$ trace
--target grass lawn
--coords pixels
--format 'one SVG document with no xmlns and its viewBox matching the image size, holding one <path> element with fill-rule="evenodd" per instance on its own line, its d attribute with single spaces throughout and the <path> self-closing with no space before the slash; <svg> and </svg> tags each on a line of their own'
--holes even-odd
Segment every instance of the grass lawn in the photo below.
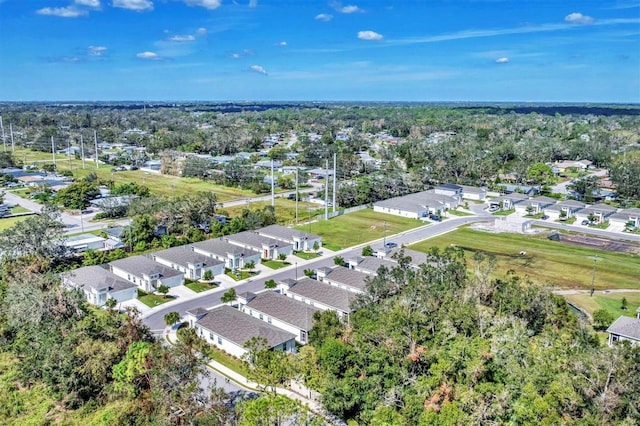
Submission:
<svg viewBox="0 0 640 426">
<path fill-rule="evenodd" d="M 312 252 L 308 252 L 296 251 L 298 252 L 294 252 L 294 255 L 300 258 L 306 260 L 310 260 L 319 257 L 320 255 L 316 253 Z"/>
<path fill-rule="evenodd" d="M 174 296 L 169 295 L 165 296 L 151 293 L 147 293 L 141 290 L 138 290 L 138 299 L 143 303 L 148 306 L 152 308 L 160 305 L 174 299 Z"/>
<path fill-rule="evenodd" d="M 454 210 L 448 210 L 447 213 L 454 216 L 473 216 L 473 213 L 468 212 L 464 211 Z"/>
<path fill-rule="evenodd" d="M 279 224 L 286 225 L 291 225 L 295 224 L 296 216 L 295 202 L 282 197 L 275 197 L 275 204 L 276 218 Z M 227 207 L 223 205 L 219 212 L 224 212 L 231 217 L 239 215 L 246 208 L 253 210 L 257 210 L 262 209 L 267 206 L 271 206 L 271 201 L 256 201 L 249 204 Z M 310 207 L 312 216 L 324 213 L 324 209 L 318 209 L 318 205 L 314 203 L 298 202 L 298 217 L 299 221 L 307 221 Z"/>
<path fill-rule="evenodd" d="M 193 281 L 185 284 L 186 287 L 197 293 L 205 291 L 219 287 L 216 284 L 197 281 Z"/>
<path fill-rule="evenodd" d="M 610 224 L 609 221 L 604 221 L 604 222 L 597 224 L 589 225 L 589 227 L 599 229 L 606 229 L 608 228 Z"/>
<path fill-rule="evenodd" d="M 212 345 L 209 345 L 210 350 L 206 354 L 210 359 L 218 362 L 223 365 L 240 374 L 246 377 L 249 373 L 247 366 L 245 362 L 237 358 L 233 357 L 218 349 Z"/>
<path fill-rule="evenodd" d="M 497 216 L 507 216 L 515 212 L 514 208 L 510 210 L 500 210 L 496 212 L 492 213 L 492 215 Z"/>
<path fill-rule="evenodd" d="M 238 281 L 249 278 L 255 275 L 255 274 L 256 273 L 243 270 L 241 271 L 237 271 L 235 275 L 232 271 L 228 271 L 224 273 L 228 276 L 237 281 Z"/>
<path fill-rule="evenodd" d="M 18 222 L 25 220 L 28 216 L 29 215 L 25 215 L 25 216 L 12 217 L 4 218 L 0 218 L 0 231 L 3 231 L 7 229 L 11 228 Z"/>
<path fill-rule="evenodd" d="M 421 221 L 398 216 L 375 212 L 371 208 L 342 215 L 329 220 L 321 220 L 296 227 L 296 229 L 323 236 L 323 245 L 331 250 L 339 249 L 378 239 L 382 239 L 385 235 L 385 228 L 387 238 L 395 234 L 424 225 Z"/>
<path fill-rule="evenodd" d="M 19 206 L 17 206 L 10 208 L 11 215 L 12 214 L 14 214 L 31 212 L 32 211 L 24 207 L 17 205 Z"/>
<path fill-rule="evenodd" d="M 275 260 L 263 260 L 261 263 L 266 266 L 272 269 L 278 269 L 283 268 L 287 266 L 290 266 L 291 264 L 290 262 Z"/>
<path fill-rule="evenodd" d="M 610 293 L 604 294 L 595 292 L 592 298 L 589 294 L 584 294 L 566 295 L 565 298 L 575 305 L 580 307 L 591 315 L 598 309 L 606 309 L 614 318 L 618 318 L 621 314 L 635 318 L 636 310 L 640 305 L 640 292 L 621 292 L 619 293 Z M 627 310 L 621 310 L 621 303 L 623 296 L 627 301 Z"/>
<path fill-rule="evenodd" d="M 454 245 L 463 248 L 470 263 L 472 254 L 477 251 L 495 255 L 497 260 L 496 275 L 503 275 L 510 269 L 520 276 L 527 276 L 534 281 L 550 284 L 555 287 L 564 288 L 590 289 L 593 269 L 592 256 L 597 255 L 603 259 L 597 263 L 595 282 L 595 289 L 640 289 L 640 283 L 637 278 L 640 274 L 640 257 L 636 256 L 581 247 L 548 240 L 546 235 L 533 236 L 516 234 L 483 232 L 467 228 L 461 228 L 456 231 L 413 245 L 409 248 L 427 252 L 433 245 L 442 248 Z M 527 255 L 519 256 L 520 251 L 525 251 Z"/>
</svg>

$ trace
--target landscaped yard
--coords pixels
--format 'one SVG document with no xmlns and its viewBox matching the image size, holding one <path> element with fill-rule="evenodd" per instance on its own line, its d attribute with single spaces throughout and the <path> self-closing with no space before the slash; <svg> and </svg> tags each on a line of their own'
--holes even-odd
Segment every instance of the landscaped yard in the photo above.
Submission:
<svg viewBox="0 0 640 426">
<path fill-rule="evenodd" d="M 211 282 L 211 283 L 196 281 L 191 281 L 189 282 L 185 282 L 185 286 L 193 291 L 197 293 L 205 291 L 219 287 L 215 283 Z"/>
<path fill-rule="evenodd" d="M 306 260 L 310 260 L 319 257 L 320 255 L 314 252 L 308 252 L 296 251 L 298 252 L 294 252 L 294 255 L 300 258 Z"/>
<path fill-rule="evenodd" d="M 515 212 L 514 208 L 510 210 L 499 210 L 493 213 L 492 214 L 492 215 L 497 216 L 507 216 Z"/>
<path fill-rule="evenodd" d="M 31 212 L 30 210 L 24 207 L 17 205 L 19 206 L 11 207 L 10 210 L 11 214 L 15 214 Z"/>
<path fill-rule="evenodd" d="M 174 296 L 168 295 L 165 296 L 151 293 L 147 293 L 139 289 L 138 290 L 138 300 L 139 300 L 146 305 L 152 308 L 160 305 L 174 299 Z"/>
<path fill-rule="evenodd" d="M 573 288 L 590 289 L 594 262 L 592 257 L 597 255 L 601 260 L 596 263 L 595 289 L 640 289 L 640 257 L 632 255 L 577 246 L 549 240 L 546 235 L 533 236 L 517 234 L 484 232 L 467 228 L 462 228 L 456 231 L 413 245 L 410 248 L 426 252 L 433 246 L 443 248 L 454 245 L 464 249 L 468 262 L 472 262 L 471 255 L 476 251 L 495 255 L 497 260 L 496 275 L 503 275 L 510 270 L 515 271 L 517 275 L 560 288 Z M 527 254 L 520 255 L 521 251 Z"/>
<path fill-rule="evenodd" d="M 292 264 L 289 262 L 285 262 L 277 260 L 262 260 L 262 264 L 272 269 L 278 269 L 283 268 L 287 266 L 289 266 Z"/>
<path fill-rule="evenodd" d="M 454 216 L 471 216 L 474 214 L 466 211 L 454 210 L 448 210 L 447 213 Z"/>
<path fill-rule="evenodd" d="M 606 309 L 614 318 L 618 318 L 621 314 L 635 318 L 637 309 L 640 305 L 640 292 L 613 292 L 605 294 L 597 292 L 592 296 L 585 294 L 566 295 L 565 298 L 575 305 L 581 308 L 591 315 L 598 309 Z M 623 297 L 627 299 L 627 310 L 621 309 Z"/>
<path fill-rule="evenodd" d="M 238 281 L 249 278 L 255 275 L 255 272 L 251 272 L 244 270 L 237 270 L 235 274 L 230 270 L 226 270 L 225 274 L 230 277 L 237 281 Z"/>
<path fill-rule="evenodd" d="M 386 229 L 387 239 L 394 234 L 406 231 L 424 225 L 421 221 L 398 216 L 375 212 L 371 208 L 342 215 L 329 220 L 320 220 L 296 227 L 296 229 L 323 236 L 323 246 L 333 250 L 348 247 L 369 241 L 384 238 Z"/>
</svg>

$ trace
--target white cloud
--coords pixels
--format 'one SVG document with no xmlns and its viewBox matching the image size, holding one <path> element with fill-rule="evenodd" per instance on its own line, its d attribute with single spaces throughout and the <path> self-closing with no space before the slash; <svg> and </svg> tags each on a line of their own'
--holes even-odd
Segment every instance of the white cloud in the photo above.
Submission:
<svg viewBox="0 0 640 426">
<path fill-rule="evenodd" d="M 170 41 L 181 42 L 195 41 L 195 37 L 192 35 L 176 35 L 169 38 Z"/>
<path fill-rule="evenodd" d="M 332 20 L 333 16 L 329 14 L 322 13 L 315 16 L 315 20 L 317 20 L 325 22 Z"/>
<path fill-rule="evenodd" d="M 251 70 L 260 74 L 267 75 L 267 71 L 261 66 L 257 65 L 251 65 L 250 68 Z"/>
<path fill-rule="evenodd" d="M 75 0 L 75 4 L 77 4 L 83 6 L 94 8 L 100 8 L 101 4 L 100 5 L 100 0 Z"/>
<path fill-rule="evenodd" d="M 107 49 L 106 47 L 102 46 L 90 46 L 87 48 L 87 52 L 89 56 L 102 56 L 102 55 Z"/>
<path fill-rule="evenodd" d="M 56 8 L 47 7 L 43 8 L 36 11 L 37 14 L 50 16 L 54 16 L 68 18 L 73 18 L 87 15 L 88 13 L 87 11 L 79 9 L 73 6 Z"/>
<path fill-rule="evenodd" d="M 362 12 L 362 9 L 355 5 L 348 5 L 343 7 L 339 7 L 335 10 L 337 10 L 342 13 L 347 14 L 355 13 L 358 12 Z"/>
<path fill-rule="evenodd" d="M 286 41 L 282 41 L 276 44 L 279 46 L 280 46 L 284 47 L 287 46 L 287 42 Z"/>
<path fill-rule="evenodd" d="M 146 52 L 140 52 L 135 56 L 141 59 L 146 59 L 155 60 L 160 59 L 160 57 L 157 53 L 149 51 L 144 51 Z"/>
<path fill-rule="evenodd" d="M 150 0 L 113 0 L 112 5 L 114 7 L 122 8 L 137 11 L 144 11 L 153 9 L 153 2 Z"/>
<path fill-rule="evenodd" d="M 236 59 L 240 59 L 241 57 L 242 56 L 238 53 L 232 53 L 231 56 L 231 58 Z"/>
<path fill-rule="evenodd" d="M 185 3 L 190 6 L 198 6 L 203 7 L 207 9 L 213 10 L 216 9 L 221 6 L 221 0 L 184 0 Z"/>
<path fill-rule="evenodd" d="M 196 34 L 202 36 L 206 35 L 207 33 L 207 29 L 203 27 L 196 29 Z"/>
<path fill-rule="evenodd" d="M 564 20 L 569 23 L 578 24 L 590 24 L 594 22 L 594 18 L 590 17 L 591 16 L 584 15 L 581 13 L 575 12 L 566 16 Z"/>
<path fill-rule="evenodd" d="M 509 58 L 507 57 L 500 57 L 495 60 L 496 63 L 501 64 L 507 63 L 509 62 Z"/>
<path fill-rule="evenodd" d="M 358 38 L 364 40 L 382 40 L 384 36 L 380 34 L 373 31 L 366 30 L 368 31 L 362 31 L 358 32 Z"/>
</svg>

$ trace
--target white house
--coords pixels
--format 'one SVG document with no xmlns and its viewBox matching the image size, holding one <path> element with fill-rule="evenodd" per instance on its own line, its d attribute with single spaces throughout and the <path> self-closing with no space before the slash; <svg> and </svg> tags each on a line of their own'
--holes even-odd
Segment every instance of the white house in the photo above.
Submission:
<svg viewBox="0 0 640 426">
<path fill-rule="evenodd" d="M 109 298 L 113 298 L 119 303 L 137 298 L 137 286 L 129 281 L 125 280 L 103 268 L 99 266 L 87 266 L 66 273 L 61 276 L 63 285 L 68 288 L 82 291 L 89 303 L 99 306 L 104 306 L 106 302 Z"/>
<path fill-rule="evenodd" d="M 249 292 L 238 295 L 237 300 L 239 306 L 239 310 L 253 317 L 266 322 L 295 335 L 298 342 L 302 344 L 307 344 L 309 332 L 313 325 L 313 314 L 321 310 L 305 303 L 272 291 L 265 291 L 257 294 Z"/>
<path fill-rule="evenodd" d="M 593 163 L 589 160 L 583 160 L 579 160 L 575 161 L 573 160 L 569 160 L 555 161 L 554 166 L 561 172 L 565 172 L 567 169 L 574 168 L 577 170 L 585 170 L 592 166 Z"/>
<path fill-rule="evenodd" d="M 224 262 L 226 267 L 232 270 L 243 269 L 245 265 L 253 261 L 256 266 L 261 263 L 261 253 L 231 244 L 221 238 L 216 238 L 191 244 L 195 252 L 220 261 Z"/>
<path fill-rule="evenodd" d="M 487 188 L 478 187 L 463 185 L 459 185 L 462 189 L 462 197 L 463 199 L 483 201 L 486 200 L 487 194 Z"/>
<path fill-rule="evenodd" d="M 274 350 L 283 350 L 287 352 L 296 353 L 295 341 L 296 335 L 278 328 L 274 326 L 244 313 L 228 305 L 224 305 L 208 311 L 204 314 L 200 313 L 200 317 L 194 324 L 194 328 L 199 336 L 209 343 L 234 356 L 241 358 L 249 351 L 244 347 L 246 343 L 253 338 L 264 338 L 268 347 Z M 187 314 L 187 319 L 192 320 Z"/>
<path fill-rule="evenodd" d="M 145 256 L 138 255 L 118 260 L 109 263 L 110 267 L 112 273 L 131 282 L 147 292 L 152 292 L 162 285 L 170 287 L 175 287 L 183 284 L 184 280 L 184 276 L 182 272 L 176 270 L 165 266 L 158 263 Z"/>
<path fill-rule="evenodd" d="M 299 280 L 287 279 L 278 281 L 278 287 L 282 294 L 286 296 L 305 303 L 322 311 L 329 310 L 337 312 L 338 316 L 343 319 L 348 321 L 351 310 L 350 304 L 356 299 L 357 294 L 341 288 L 306 277 Z"/>
<path fill-rule="evenodd" d="M 336 266 L 332 268 L 319 268 L 317 271 L 317 280 L 356 293 L 363 293 L 366 288 L 370 275 L 366 273 L 340 266 Z"/>
<path fill-rule="evenodd" d="M 636 228 L 640 227 L 640 208 L 629 208 L 627 209 L 623 209 L 611 215 L 609 219 L 613 223 L 618 223 L 622 224 L 626 226 L 628 224 L 630 228 Z"/>
<path fill-rule="evenodd" d="M 449 183 L 446 183 L 435 186 L 434 189 L 435 193 L 438 194 L 453 197 L 459 200 L 463 199 L 463 187 L 459 185 Z"/>
<path fill-rule="evenodd" d="M 535 215 L 536 214 L 543 213 L 545 209 L 555 204 L 557 200 L 549 197 L 543 196 L 539 196 L 537 197 L 533 197 L 528 200 L 515 204 L 515 208 L 516 212 L 529 214 L 529 209 L 531 214 Z"/>
<path fill-rule="evenodd" d="M 290 244 L 284 243 L 275 239 L 259 234 L 253 231 L 246 231 L 228 236 L 226 239 L 228 243 L 250 250 L 260 252 L 262 258 L 267 259 L 276 260 L 280 254 L 284 254 L 288 256 L 293 254 L 293 246 Z"/>
<path fill-rule="evenodd" d="M 553 220 L 563 219 L 565 220 L 575 216 L 577 212 L 578 212 L 586 207 L 586 204 L 579 201 L 573 200 L 567 200 L 565 201 L 560 201 L 546 208 L 545 209 L 545 213 Z"/>
<path fill-rule="evenodd" d="M 74 236 L 66 237 L 64 240 L 64 245 L 71 250 L 76 253 L 81 253 L 87 250 L 101 250 L 105 248 L 105 243 L 106 239 L 102 237 L 87 233 Z"/>
<path fill-rule="evenodd" d="M 196 280 L 202 279 L 206 271 L 211 271 L 213 276 L 224 274 L 225 262 L 204 255 L 200 253 L 195 252 L 191 246 L 186 245 L 171 248 L 149 254 L 149 257 L 158 263 L 179 271 L 183 273 L 185 278 Z"/>
<path fill-rule="evenodd" d="M 593 223 L 599 224 L 608 220 L 617 210 L 616 208 L 605 204 L 595 204 L 579 211 L 575 215 L 578 221 L 590 220 L 590 217 L 593 218 Z"/>
<path fill-rule="evenodd" d="M 272 225 L 255 230 L 257 234 L 291 245 L 295 251 L 309 251 L 314 250 L 314 244 L 322 248 L 322 237 L 317 235 L 279 225 Z"/>
<path fill-rule="evenodd" d="M 608 343 L 611 347 L 615 342 L 628 341 L 633 345 L 640 345 L 640 308 L 638 308 L 637 317 L 635 318 L 625 316 L 621 316 L 608 327 L 607 331 L 609 335 Z"/>
<path fill-rule="evenodd" d="M 437 213 L 456 208 L 460 202 L 458 198 L 443 194 L 436 193 L 434 189 L 375 202 L 373 206 L 373 211 L 405 217 L 417 219 L 421 219 L 426 217 L 431 213 Z"/>
<path fill-rule="evenodd" d="M 530 198 L 528 195 L 517 193 L 513 193 L 507 194 L 497 198 L 490 200 L 488 204 L 498 206 L 503 210 L 510 210 L 515 209 L 517 205 L 526 201 Z"/>
</svg>

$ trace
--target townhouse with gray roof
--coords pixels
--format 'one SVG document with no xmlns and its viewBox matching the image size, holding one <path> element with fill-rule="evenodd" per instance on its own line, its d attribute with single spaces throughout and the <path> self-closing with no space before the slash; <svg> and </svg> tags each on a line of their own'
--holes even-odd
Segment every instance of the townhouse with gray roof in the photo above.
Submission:
<svg viewBox="0 0 640 426">
<path fill-rule="evenodd" d="M 609 346 L 613 346 L 616 342 L 629 341 L 631 345 L 640 345 L 640 308 L 638 308 L 636 318 L 621 316 L 608 327 L 607 331 L 609 334 L 608 342 Z"/>
<path fill-rule="evenodd" d="M 322 237 L 314 234 L 291 228 L 279 225 L 271 225 L 254 231 L 260 235 L 291 245 L 294 251 L 309 251 L 314 250 L 315 243 L 317 243 L 318 247 L 322 247 Z"/>
<path fill-rule="evenodd" d="M 225 263 L 225 267 L 233 270 L 244 269 L 245 265 L 253 261 L 255 265 L 261 264 L 261 253 L 232 244 L 221 237 L 193 243 L 192 246 L 194 251 L 211 258 L 216 259 Z"/>
<path fill-rule="evenodd" d="M 595 224 L 599 224 L 604 222 L 608 220 L 610 216 L 617 212 L 617 208 L 604 204 L 594 204 L 596 205 L 589 206 L 577 212 L 575 216 L 578 221 L 588 220 Z M 590 218 L 593 218 L 592 222 Z"/>
<path fill-rule="evenodd" d="M 516 204 L 515 207 L 516 212 L 531 214 L 539 214 L 544 212 L 549 207 L 554 205 L 557 201 L 556 199 L 544 196 L 537 196 Z"/>
<path fill-rule="evenodd" d="M 392 261 L 381 258 L 368 256 L 366 257 L 357 257 L 349 259 L 346 261 L 348 268 L 369 275 L 376 275 L 380 267 L 384 267 L 390 270 L 398 266 L 397 262 Z"/>
<path fill-rule="evenodd" d="M 141 289 L 147 292 L 155 292 L 160 286 L 165 285 L 171 288 L 184 284 L 184 276 L 182 272 L 173 269 L 160 264 L 145 256 L 139 255 L 114 261 L 109 263 L 110 269 L 112 273 L 136 285 Z"/>
<path fill-rule="evenodd" d="M 296 352 L 295 335 L 244 313 L 228 305 L 223 305 L 203 313 L 199 313 L 199 317 L 196 321 L 187 314 L 187 321 L 194 321 L 194 328 L 197 334 L 207 342 L 232 355 L 241 359 L 248 351 L 245 345 L 253 338 L 264 339 L 268 348 L 275 350 L 281 350 L 292 353 Z"/>
<path fill-rule="evenodd" d="M 265 236 L 253 231 L 245 231 L 225 237 L 228 243 L 251 250 L 256 251 L 261 253 L 261 257 L 265 259 L 276 260 L 280 254 L 284 254 L 288 256 L 293 254 L 293 245 Z"/>
<path fill-rule="evenodd" d="M 281 329 L 296 335 L 296 339 L 300 344 L 308 344 L 308 334 L 313 326 L 313 314 L 321 310 L 303 302 L 269 290 L 258 293 L 254 293 L 248 292 L 238 295 L 237 300 L 239 305 L 238 309 L 244 313 L 273 325 Z"/>
<path fill-rule="evenodd" d="M 205 272 L 210 270 L 213 276 L 224 274 L 225 263 L 223 261 L 209 257 L 194 251 L 192 246 L 188 245 L 183 245 L 151 253 L 148 256 L 156 262 L 181 272 L 183 273 L 185 278 L 195 280 L 202 279 Z"/>
<path fill-rule="evenodd" d="M 286 279 L 278 281 L 278 288 L 283 295 L 308 304 L 323 311 L 328 310 L 332 310 L 336 312 L 340 318 L 347 321 L 352 310 L 350 306 L 358 294 L 308 277 L 305 277 L 298 280 Z"/>
<path fill-rule="evenodd" d="M 374 211 L 384 213 L 405 217 L 417 219 L 421 219 L 425 218 L 430 214 L 437 214 L 451 209 L 455 209 L 460 203 L 460 198 L 441 193 L 437 193 L 433 188 L 429 190 L 381 201 L 375 202 L 373 206 Z"/>
<path fill-rule="evenodd" d="M 490 206 L 497 206 L 504 210 L 510 210 L 515 209 L 517 205 L 526 201 L 529 199 L 529 196 L 521 193 L 513 192 L 514 193 L 507 194 L 489 201 Z"/>
<path fill-rule="evenodd" d="M 559 220 L 561 219 L 566 220 L 571 218 L 575 216 L 577 212 L 585 208 L 586 208 L 586 204 L 582 202 L 575 200 L 566 200 L 564 201 L 559 201 L 549 207 L 545 208 L 545 213 L 553 220 Z"/>
<path fill-rule="evenodd" d="M 336 266 L 332 268 L 319 268 L 316 273 L 318 281 L 324 282 L 355 293 L 363 293 L 366 288 L 370 275 L 366 273 L 340 266 Z"/>
<path fill-rule="evenodd" d="M 618 211 L 610 216 L 609 220 L 613 223 L 617 223 L 621 224 L 630 229 L 637 229 L 640 225 L 640 208 L 626 208 Z"/>
<path fill-rule="evenodd" d="M 137 298 L 137 285 L 122 278 L 114 274 L 100 266 L 88 266 L 67 272 L 61 275 L 62 283 L 66 288 L 81 290 L 88 302 L 97 306 L 104 306 L 108 299 L 113 298 L 118 303 L 120 303 Z"/>
</svg>

